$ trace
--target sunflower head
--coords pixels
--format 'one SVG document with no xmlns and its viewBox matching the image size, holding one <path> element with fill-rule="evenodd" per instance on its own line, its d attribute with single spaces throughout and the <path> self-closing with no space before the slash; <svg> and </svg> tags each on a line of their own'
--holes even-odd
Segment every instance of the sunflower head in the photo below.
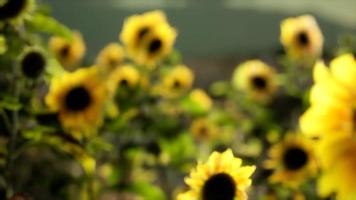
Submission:
<svg viewBox="0 0 356 200">
<path fill-rule="evenodd" d="M 49 48 L 49 49 L 57 59 L 63 66 L 64 68 L 68 70 L 72 70 L 77 67 L 77 66 L 80 62 L 85 54 L 86 48 L 84 41 L 81 34 L 79 32 L 75 31 L 76 32 L 73 32 L 71 40 L 64 38 L 56 36 L 54 36 L 50 39 L 48 44 Z"/>
<path fill-rule="evenodd" d="M 193 121 L 190 127 L 190 130 L 194 137 L 198 140 L 208 140 L 213 138 L 217 136 L 218 133 L 217 126 L 208 119 L 206 118 L 198 118 Z"/>
<path fill-rule="evenodd" d="M 115 94 L 117 90 L 126 92 L 130 90 L 134 90 L 139 86 L 140 82 L 140 74 L 139 72 L 134 66 L 130 65 L 121 65 L 123 66 L 118 66 L 111 74 L 109 80 L 109 89 L 110 93 Z"/>
<path fill-rule="evenodd" d="M 272 146 L 268 153 L 270 158 L 265 163 L 266 168 L 273 169 L 274 171 L 270 177 L 270 181 L 274 183 L 281 183 L 289 187 L 296 188 L 307 179 L 315 175 L 317 171 L 317 167 L 315 157 L 313 143 L 300 135 L 288 133 L 284 140 L 281 142 Z"/>
<path fill-rule="evenodd" d="M 115 43 L 110 43 L 101 50 L 98 55 L 96 59 L 96 62 L 98 66 L 106 69 L 112 69 L 120 65 L 124 60 L 124 51 L 123 49 L 119 44 Z"/>
<path fill-rule="evenodd" d="M 316 21 L 314 17 L 310 15 L 304 15 L 299 17 L 287 18 L 281 22 L 281 32 L 280 39 L 288 54 L 291 58 L 302 61 L 315 61 L 320 55 L 322 51 L 323 41 L 323 36 Z"/>
<path fill-rule="evenodd" d="M 135 15 L 130 17 L 125 20 L 122 31 L 120 35 L 120 38 L 124 45 L 128 55 L 131 58 L 138 64 L 143 64 L 149 66 L 154 66 L 154 64 L 169 54 L 171 50 L 177 35 L 175 29 L 170 26 L 167 21 L 165 14 L 161 11 L 156 10 L 139 15 Z"/>
<path fill-rule="evenodd" d="M 6 0 L 2 3 L 1 1 L 0 8 L 0 22 L 3 21 L 9 20 L 12 21 L 16 21 L 22 18 L 28 13 L 34 10 L 35 6 L 35 1 L 33 0 Z"/>
<path fill-rule="evenodd" d="M 172 69 L 163 77 L 162 82 L 163 86 L 162 90 L 162 95 L 169 98 L 170 97 L 174 98 L 179 96 L 188 91 L 192 86 L 194 79 L 194 75 L 192 71 L 186 66 L 182 65 L 178 65 Z"/>
<path fill-rule="evenodd" d="M 20 68 L 23 75 L 28 78 L 33 79 L 34 79 L 40 76 L 44 71 L 46 67 L 47 63 L 47 61 L 44 55 L 44 53 L 39 50 L 35 49 L 27 49 L 21 57 L 19 63 Z"/>
<path fill-rule="evenodd" d="M 66 73 L 60 77 L 56 77 L 52 80 L 49 91 L 45 99 L 46 103 L 51 111 L 58 112 L 59 119 L 63 127 L 73 134 L 74 137 L 79 138 L 85 136 L 89 136 L 95 132 L 96 128 L 100 126 L 102 121 L 103 106 L 106 98 L 106 88 L 101 77 L 99 75 L 96 68 L 92 67 L 90 68 L 83 68 L 70 73 Z"/>
<path fill-rule="evenodd" d="M 186 184 L 190 187 L 190 191 L 178 196 L 178 199 L 186 200 L 190 199 L 213 200 L 232 200 L 236 199 L 243 200 L 247 200 L 247 190 L 251 183 L 250 177 L 255 170 L 255 166 L 241 166 L 242 160 L 233 156 L 233 152 L 229 149 L 222 153 L 213 152 L 206 163 L 198 163 L 198 166 L 192 170 L 189 177 L 185 179 Z"/>
<path fill-rule="evenodd" d="M 273 95 L 277 89 L 276 76 L 275 72 L 271 67 L 259 60 L 249 60 L 237 66 L 233 74 L 232 85 L 237 89 L 242 91 L 246 93 L 248 97 L 254 100 L 261 102 L 265 102 L 271 99 Z"/>
</svg>

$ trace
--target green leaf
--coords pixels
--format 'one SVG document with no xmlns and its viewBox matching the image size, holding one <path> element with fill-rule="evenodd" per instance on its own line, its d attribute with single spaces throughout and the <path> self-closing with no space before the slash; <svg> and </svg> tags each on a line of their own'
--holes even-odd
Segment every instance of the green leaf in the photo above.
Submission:
<svg viewBox="0 0 356 200">
<path fill-rule="evenodd" d="M 72 38 L 72 33 L 70 29 L 59 22 L 53 18 L 52 17 L 40 14 L 34 14 L 28 22 L 28 26 L 35 31 L 53 34 L 56 35 L 66 38 L 69 40 Z"/>
<path fill-rule="evenodd" d="M 131 186 L 130 190 L 135 193 L 145 198 L 145 200 L 165 200 L 166 198 L 163 191 L 158 187 L 149 183 L 143 182 L 139 182 L 132 185 Z"/>
<path fill-rule="evenodd" d="M 12 111 L 17 111 L 21 109 L 22 107 L 21 103 L 19 103 L 17 99 L 10 97 L 5 97 L 0 103 L 0 108 L 4 108 Z"/>
</svg>

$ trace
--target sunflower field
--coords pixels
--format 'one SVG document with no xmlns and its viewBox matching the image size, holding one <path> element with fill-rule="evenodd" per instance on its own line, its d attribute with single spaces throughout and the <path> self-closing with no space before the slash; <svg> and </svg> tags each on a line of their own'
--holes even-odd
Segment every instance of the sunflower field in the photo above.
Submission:
<svg viewBox="0 0 356 200">
<path fill-rule="evenodd" d="M 319 22 L 320 16 L 309 14 L 308 9 L 278 18 L 270 17 L 277 26 L 261 25 L 265 29 L 277 30 L 275 35 L 253 30 L 253 25 L 263 18 L 263 13 L 251 19 L 232 19 L 236 10 L 223 10 L 216 1 L 199 2 L 191 0 L 192 12 L 180 16 L 192 29 L 180 28 L 178 14 L 190 1 L 186 0 L 116 0 L 129 9 L 120 17 L 108 19 L 108 9 L 99 14 L 100 6 L 115 1 L 90 1 L 0 0 L 0 200 L 240 200 L 356 200 L 356 14 L 332 14 L 333 4 L 329 2 L 330 18 L 349 17 L 342 26 L 351 28 L 337 31 Z M 261 0 L 248 1 L 228 0 L 223 2 L 231 7 L 245 6 L 241 16 L 252 16 L 249 5 L 266 6 Z M 56 9 L 59 4 L 68 4 L 62 8 L 63 21 L 57 18 Z M 356 1 L 344 0 L 349 10 L 356 11 Z M 243 32 L 243 36 L 227 31 L 223 27 L 235 27 Z M 216 62 L 219 53 L 229 57 L 228 61 Z M 278 41 L 278 47 L 265 48 L 270 40 Z M 329 31 L 337 34 L 337 42 L 331 42 Z M 91 10 L 74 6 L 89 4 L 95 5 Z M 103 34 L 102 29 L 112 30 L 114 37 Z M 174 9 L 166 9 L 161 4 L 173 5 Z M 101 23 L 95 23 L 83 15 L 90 16 Z M 143 9 L 131 9 L 142 4 L 147 6 Z M 236 56 L 231 56 L 226 50 L 236 51 Z M 196 23 L 200 16 L 206 20 Z M 91 42 L 85 34 L 91 34 Z M 222 19 L 230 18 L 229 24 Z M 107 20 L 113 21 L 114 29 Z M 84 28 L 77 28 L 67 22 Z M 191 41 L 184 41 L 190 35 Z M 249 47 L 257 49 L 252 53 Z M 93 48 L 101 43 L 99 49 Z"/>
</svg>

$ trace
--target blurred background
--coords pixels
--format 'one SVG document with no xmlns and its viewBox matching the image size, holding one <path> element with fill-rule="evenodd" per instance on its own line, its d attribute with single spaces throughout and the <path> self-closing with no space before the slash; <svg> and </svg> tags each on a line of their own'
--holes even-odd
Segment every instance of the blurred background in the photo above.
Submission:
<svg viewBox="0 0 356 200">
<path fill-rule="evenodd" d="M 283 50 L 279 42 L 279 25 L 281 20 L 287 17 L 303 14 L 313 14 L 317 19 L 325 38 L 324 55 L 332 52 L 340 36 L 347 34 L 356 34 L 356 0 L 300 0 L 296 1 L 270 0 L 42 0 L 52 6 L 54 17 L 71 28 L 80 30 L 84 36 L 88 46 L 87 58 L 92 60 L 103 46 L 109 42 L 118 40 L 118 34 L 122 26 L 125 17 L 134 14 L 154 9 L 161 9 L 166 12 L 171 23 L 180 31 L 176 43 L 176 48 L 183 54 L 184 62 L 195 71 L 197 79 L 195 85 L 206 88 L 212 81 L 229 78 L 234 67 L 243 59 L 257 57 L 272 62 L 272 57 Z"/>
</svg>

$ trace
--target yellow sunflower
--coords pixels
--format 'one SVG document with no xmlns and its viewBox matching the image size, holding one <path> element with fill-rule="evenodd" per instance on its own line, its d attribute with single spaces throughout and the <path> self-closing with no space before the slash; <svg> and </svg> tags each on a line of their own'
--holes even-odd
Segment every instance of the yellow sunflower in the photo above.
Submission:
<svg viewBox="0 0 356 200">
<path fill-rule="evenodd" d="M 274 170 L 273 174 L 270 176 L 269 180 L 273 183 L 281 183 L 287 186 L 292 188 L 296 188 L 306 180 L 313 176 L 317 173 L 317 165 L 314 151 L 313 142 L 305 138 L 298 134 L 288 133 L 284 140 L 279 143 L 272 146 L 268 153 L 270 159 L 265 162 L 265 167 Z"/>
<path fill-rule="evenodd" d="M 190 127 L 190 131 L 196 139 L 201 140 L 208 140 L 213 138 L 217 136 L 218 132 L 218 130 L 217 126 L 208 119 L 206 118 L 198 118 L 193 121 Z"/>
<path fill-rule="evenodd" d="M 101 50 L 98 55 L 96 59 L 96 64 L 100 67 L 107 69 L 112 69 L 116 67 L 121 64 L 124 60 L 124 51 L 122 47 L 119 44 L 115 43 L 110 43 Z"/>
<path fill-rule="evenodd" d="M 343 135 L 347 135 L 349 136 L 355 132 L 356 125 L 355 120 L 356 90 L 354 86 L 354 80 L 356 80 L 356 62 L 352 54 L 346 54 L 338 57 L 331 61 L 329 69 L 323 62 L 319 61 L 314 68 L 314 81 L 315 83 L 311 90 L 310 97 L 311 107 L 300 117 L 300 127 L 302 132 L 312 137 L 317 137 Z"/>
<path fill-rule="evenodd" d="M 76 31 L 77 32 L 73 32 L 72 37 L 70 41 L 64 38 L 56 36 L 54 36 L 50 39 L 48 44 L 49 48 L 49 49 L 57 59 L 63 66 L 65 69 L 70 71 L 76 68 L 80 63 L 86 51 L 86 47 L 83 39 L 81 34 L 80 33 Z"/>
<path fill-rule="evenodd" d="M 102 122 L 102 117 L 103 107 L 106 97 L 106 87 L 98 73 L 96 68 L 92 67 L 88 68 L 79 69 L 74 72 L 66 73 L 62 76 L 53 78 L 47 96 L 45 97 L 45 101 L 51 111 L 58 112 L 59 119 L 63 127 L 71 132 L 75 138 L 89 137 L 96 132 L 96 128 L 100 126 Z"/>
<path fill-rule="evenodd" d="M 316 21 L 314 17 L 310 15 L 304 15 L 299 17 L 287 18 L 281 22 L 281 32 L 280 39 L 287 52 L 290 57 L 297 60 L 314 61 L 319 57 L 322 52 L 323 40 L 323 36 Z"/>
<path fill-rule="evenodd" d="M 202 111 L 207 112 L 211 110 L 213 105 L 213 102 L 209 95 L 203 90 L 201 89 L 195 89 L 190 92 L 189 97 Z"/>
<path fill-rule="evenodd" d="M 318 180 L 318 191 L 321 197 L 327 197 L 335 193 L 337 194 L 337 200 L 349 200 L 356 199 L 356 188 L 354 187 L 356 183 L 356 173 L 355 169 L 356 165 L 356 137 L 350 138 L 337 138 L 339 139 L 331 138 L 323 139 L 320 144 L 318 150 L 318 154 L 323 172 Z"/>
<path fill-rule="evenodd" d="M 45 69 L 47 64 L 47 60 L 44 54 L 41 50 L 35 48 L 26 49 L 20 59 L 19 66 L 22 73 L 22 74 L 28 78 L 33 79 L 37 78 L 43 73 Z"/>
<path fill-rule="evenodd" d="M 265 102 L 271 99 L 274 94 L 278 88 L 277 86 L 276 75 L 275 71 L 269 66 L 261 61 L 256 59 L 257 60 L 250 60 L 243 63 L 237 66 L 233 74 L 232 83 L 235 89 L 241 90 L 246 93 L 248 97 L 256 101 Z"/>
<path fill-rule="evenodd" d="M 138 85 L 139 87 L 140 79 L 140 74 L 139 72 L 134 66 L 130 65 L 121 65 L 123 66 L 118 66 L 110 75 L 108 85 L 109 83 L 109 88 L 110 94 L 114 95 L 118 88 L 119 89 L 125 90 L 130 89 L 135 89 Z"/>
<path fill-rule="evenodd" d="M 125 20 L 122 31 L 120 35 L 121 40 L 125 46 L 128 56 L 132 59 L 139 64 L 143 64 L 152 65 L 159 60 L 166 56 L 171 50 L 177 35 L 175 29 L 170 26 L 167 21 L 165 14 L 161 11 L 156 10 L 139 15 L 135 15 L 130 17 Z"/>
<path fill-rule="evenodd" d="M 30 12 L 34 10 L 35 6 L 35 1 L 33 0 L 5 0 L 0 2 L 0 22 L 10 20 L 11 22 L 15 22 L 21 19 L 25 16 Z"/>
<path fill-rule="evenodd" d="M 190 187 L 189 191 L 178 196 L 177 199 L 180 200 L 233 200 L 235 199 L 242 200 L 247 200 L 247 190 L 252 182 L 250 177 L 255 170 L 255 166 L 241 166 L 242 160 L 239 158 L 235 158 L 230 148 L 223 153 L 213 152 L 206 163 L 198 163 L 197 167 L 191 171 L 190 176 L 185 179 L 186 184 Z"/>
<path fill-rule="evenodd" d="M 171 98 L 179 97 L 180 96 L 191 88 L 194 80 L 194 73 L 187 66 L 183 65 L 179 65 L 171 69 L 164 77 L 163 75 L 162 81 L 161 94 L 166 97 Z"/>
</svg>

